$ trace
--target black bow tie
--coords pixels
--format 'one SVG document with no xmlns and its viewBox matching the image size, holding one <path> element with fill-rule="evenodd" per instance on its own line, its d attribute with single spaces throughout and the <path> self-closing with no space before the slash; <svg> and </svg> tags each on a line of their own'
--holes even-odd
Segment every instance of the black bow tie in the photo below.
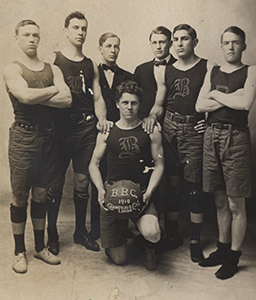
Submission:
<svg viewBox="0 0 256 300">
<path fill-rule="evenodd" d="M 155 59 L 154 64 L 154 65 L 158 67 L 159 66 L 164 65 L 162 66 L 167 65 L 167 63 L 165 59 L 164 60 L 156 61 Z"/>
<path fill-rule="evenodd" d="M 104 64 L 102 64 L 103 71 L 104 70 L 110 70 L 115 73 L 117 70 L 117 66 L 111 66 Z"/>
</svg>

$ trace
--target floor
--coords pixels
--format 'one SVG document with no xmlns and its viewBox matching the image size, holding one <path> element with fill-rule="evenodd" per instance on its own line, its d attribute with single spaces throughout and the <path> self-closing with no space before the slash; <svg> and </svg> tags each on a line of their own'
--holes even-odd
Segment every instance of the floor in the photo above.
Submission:
<svg viewBox="0 0 256 300">
<path fill-rule="evenodd" d="M 243 253 L 239 265 L 239 271 L 233 278 L 222 281 L 216 278 L 213 274 L 219 267 L 203 268 L 192 262 L 189 257 L 189 225 L 187 221 L 188 216 L 185 208 L 181 218 L 181 233 L 184 239 L 184 245 L 175 250 L 170 251 L 158 256 L 159 265 L 156 271 L 150 272 L 143 267 L 141 260 L 132 241 L 129 242 L 129 263 L 121 267 L 114 265 L 105 255 L 103 249 L 99 252 L 92 252 L 79 245 L 73 244 L 74 218 L 74 208 L 71 200 L 72 190 L 71 170 L 69 171 L 59 218 L 60 252 L 61 265 L 51 266 L 33 257 L 33 235 L 31 222 L 29 217 L 26 230 L 26 241 L 28 264 L 28 272 L 24 274 L 17 274 L 13 272 L 11 267 L 13 259 L 13 241 L 9 216 L 9 204 L 11 197 L 10 189 L 6 188 L 1 192 L 0 213 L 0 239 L 2 243 L 0 250 L 0 299 L 5 300 L 88 300 L 184 300 L 217 300 L 221 299 L 234 300 L 251 300 L 256 299 L 256 216 L 255 202 L 251 200 L 247 201 L 248 219 L 248 226 L 243 248 Z M 210 198 L 206 210 L 205 222 L 202 237 L 206 257 L 215 247 L 217 236 L 217 229 L 213 203 Z"/>
</svg>

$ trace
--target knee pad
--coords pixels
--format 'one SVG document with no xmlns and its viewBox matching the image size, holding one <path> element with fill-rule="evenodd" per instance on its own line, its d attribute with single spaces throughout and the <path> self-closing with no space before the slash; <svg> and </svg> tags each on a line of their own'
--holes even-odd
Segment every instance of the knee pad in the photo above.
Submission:
<svg viewBox="0 0 256 300">
<path fill-rule="evenodd" d="M 35 202 L 35 201 L 31 199 L 31 218 L 36 219 L 45 219 L 46 215 L 46 203 L 44 202 L 39 202 L 41 203 Z"/>
<path fill-rule="evenodd" d="M 16 223 L 21 223 L 26 222 L 27 216 L 27 203 L 25 206 L 19 207 L 14 206 L 11 204 L 10 208 L 11 222 Z"/>
<path fill-rule="evenodd" d="M 201 185 L 193 183 L 188 183 L 188 194 L 190 209 L 191 212 L 194 213 L 198 214 L 203 213 L 203 204 L 204 198 L 205 196 Z"/>
</svg>

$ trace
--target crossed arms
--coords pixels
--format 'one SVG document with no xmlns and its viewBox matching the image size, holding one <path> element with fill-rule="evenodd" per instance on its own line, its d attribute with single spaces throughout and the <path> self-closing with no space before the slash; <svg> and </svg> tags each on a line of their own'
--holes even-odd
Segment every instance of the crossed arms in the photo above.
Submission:
<svg viewBox="0 0 256 300">
<path fill-rule="evenodd" d="M 232 93 L 227 94 L 216 90 L 211 90 L 211 84 L 210 80 L 211 72 L 209 71 L 206 76 L 201 90 L 198 97 L 196 104 L 196 109 L 199 113 L 204 112 L 209 112 L 214 111 L 222 107 L 226 106 L 233 109 L 238 110 L 247 110 L 249 111 L 256 97 L 256 66 L 250 66 L 248 69 L 248 75 L 243 89 L 239 89 Z"/>
<path fill-rule="evenodd" d="M 5 82 L 8 89 L 21 103 L 31 105 L 41 104 L 42 105 L 58 108 L 63 108 L 71 106 L 72 100 L 70 91 L 68 87 L 65 83 L 61 72 L 59 68 L 55 66 L 51 66 L 53 74 L 53 81 L 54 85 L 52 86 L 41 88 L 30 88 L 25 80 L 22 75 L 22 71 L 20 67 L 16 64 L 13 63 L 6 66 L 3 72 Z"/>
</svg>

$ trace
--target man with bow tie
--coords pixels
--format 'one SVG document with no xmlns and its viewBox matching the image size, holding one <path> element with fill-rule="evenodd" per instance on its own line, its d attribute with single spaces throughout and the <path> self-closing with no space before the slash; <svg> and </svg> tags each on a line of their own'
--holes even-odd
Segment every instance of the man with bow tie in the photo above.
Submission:
<svg viewBox="0 0 256 300">
<path fill-rule="evenodd" d="M 101 90 L 106 105 L 107 111 L 107 120 L 113 121 L 114 123 L 118 121 L 120 117 L 120 113 L 116 106 L 116 87 L 126 80 L 134 80 L 134 75 L 127 71 L 119 67 L 116 63 L 120 50 L 120 39 L 115 33 L 108 32 L 101 35 L 99 39 L 99 51 L 101 55 L 102 62 L 98 66 L 99 74 L 99 78 Z M 98 201 L 92 201 L 91 218 L 91 224 L 92 228 L 90 234 L 91 239 L 95 240 L 99 237 L 100 233 L 100 229 L 99 220 L 100 209 Z M 105 156 L 101 161 L 100 170 L 104 181 L 107 175 L 107 160 Z M 92 200 L 97 199 L 97 192 L 94 185 L 92 188 Z"/>
<path fill-rule="evenodd" d="M 136 80 L 140 86 L 143 90 L 143 100 L 140 108 L 139 117 L 142 119 L 146 118 L 154 104 L 157 88 L 157 79 L 159 76 L 163 77 L 165 72 L 166 65 L 172 65 L 176 60 L 170 53 L 170 49 L 172 45 L 171 37 L 172 35 L 171 31 L 165 27 L 161 26 L 158 26 L 151 32 L 149 37 L 150 45 L 152 49 L 154 55 L 154 59 L 150 61 L 144 63 L 136 67 L 135 72 Z"/>
</svg>

